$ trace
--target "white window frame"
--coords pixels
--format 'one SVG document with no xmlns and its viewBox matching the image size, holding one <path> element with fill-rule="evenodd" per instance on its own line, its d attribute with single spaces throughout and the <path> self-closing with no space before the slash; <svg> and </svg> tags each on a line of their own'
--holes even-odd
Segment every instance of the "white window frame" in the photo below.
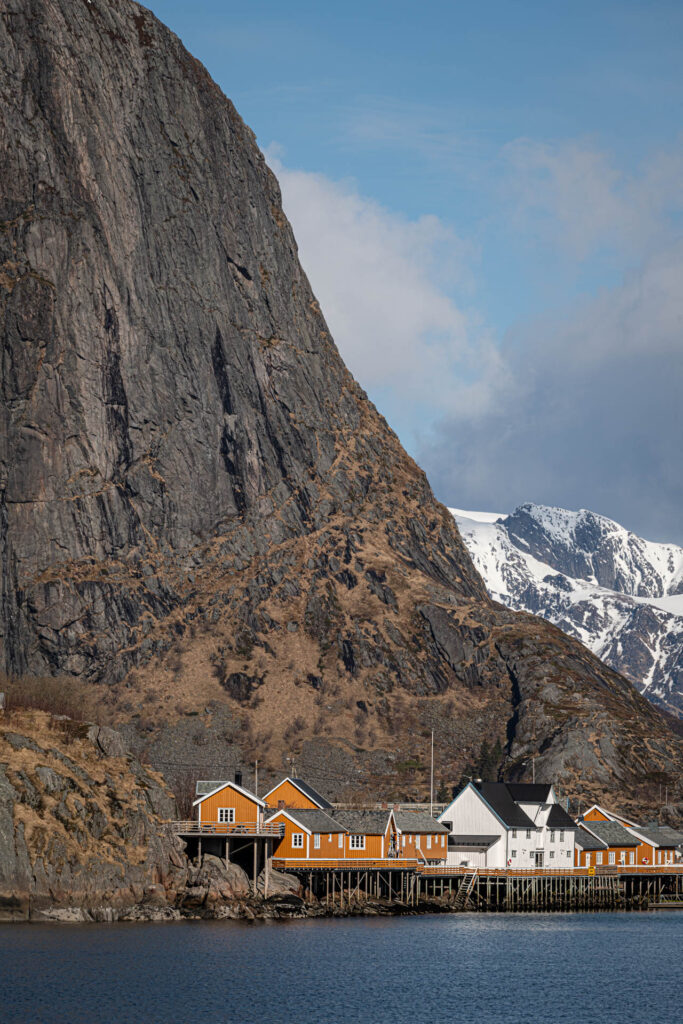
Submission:
<svg viewBox="0 0 683 1024">
<path fill-rule="evenodd" d="M 629 864 L 634 866 L 635 862 L 635 852 L 630 850 L 629 855 Z"/>
<path fill-rule="evenodd" d="M 552 850 L 550 851 L 549 852 L 549 859 L 554 859 L 555 857 L 555 852 L 556 851 Z"/>
<path fill-rule="evenodd" d="M 320 846 L 321 838 L 320 834 L 314 834 L 314 849 L 320 849 Z"/>
<path fill-rule="evenodd" d="M 591 862 L 591 856 L 590 852 L 585 852 L 584 857 L 584 862 L 586 867 L 590 866 Z"/>
<path fill-rule="evenodd" d="M 516 839 L 517 837 L 517 829 L 512 829 L 511 837 L 512 839 Z"/>
<path fill-rule="evenodd" d="M 531 839 L 532 837 L 531 829 L 526 829 L 526 837 L 527 839 Z"/>
<path fill-rule="evenodd" d="M 304 845 L 304 833 L 298 832 L 292 834 L 292 849 L 303 849 Z"/>
<path fill-rule="evenodd" d="M 344 834 L 340 832 L 339 834 L 338 832 L 338 848 L 343 849 L 344 841 Z"/>
<path fill-rule="evenodd" d="M 427 835 L 426 839 L 426 843 L 427 849 L 431 849 L 431 839 L 432 839 L 431 835 Z"/>
<path fill-rule="evenodd" d="M 352 834 L 350 837 L 350 849 L 355 850 L 363 850 L 367 847 L 365 841 L 366 839 L 365 835 Z"/>
<path fill-rule="evenodd" d="M 598 851 L 596 854 L 596 866 L 598 865 L 602 865 L 603 861 L 603 855 L 602 851 Z"/>
<path fill-rule="evenodd" d="M 565 834 L 563 830 L 560 830 L 559 836 L 559 840 L 562 844 L 565 840 Z"/>
<path fill-rule="evenodd" d="M 609 851 L 608 858 L 608 863 L 611 865 L 616 864 L 616 851 Z"/>
<path fill-rule="evenodd" d="M 512 849 L 511 852 L 511 857 L 516 859 L 517 855 L 517 851 L 516 849 Z"/>
<path fill-rule="evenodd" d="M 555 831 L 551 829 L 550 833 L 549 840 L 552 843 L 556 842 L 555 841 Z"/>
<path fill-rule="evenodd" d="M 235 807 L 217 807 L 218 822 L 222 824 L 235 824 Z"/>
</svg>

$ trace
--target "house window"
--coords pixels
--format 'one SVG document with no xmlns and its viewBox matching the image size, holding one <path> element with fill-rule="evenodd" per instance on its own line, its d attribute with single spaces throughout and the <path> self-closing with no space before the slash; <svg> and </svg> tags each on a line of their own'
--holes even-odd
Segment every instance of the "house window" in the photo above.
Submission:
<svg viewBox="0 0 683 1024">
<path fill-rule="evenodd" d="M 596 865 L 601 865 L 603 862 L 603 856 L 602 852 L 597 852 L 596 855 Z"/>
<path fill-rule="evenodd" d="M 609 864 L 615 864 L 616 862 L 616 852 L 614 851 L 610 851 L 609 854 Z"/>
<path fill-rule="evenodd" d="M 512 831 L 512 838 L 515 839 L 517 838 L 517 831 L 518 830 L 514 829 Z"/>
<path fill-rule="evenodd" d="M 567 858 L 571 858 L 571 851 L 569 850 L 566 851 L 566 856 Z"/>
<path fill-rule="evenodd" d="M 314 849 L 319 849 L 320 847 L 320 834 L 314 834 Z"/>
<path fill-rule="evenodd" d="M 329 834 L 328 837 L 328 842 L 332 842 L 332 834 Z"/>
<path fill-rule="evenodd" d="M 559 838 L 560 842 L 564 842 L 565 838 L 565 834 L 563 830 L 561 830 L 559 836 Z"/>
<path fill-rule="evenodd" d="M 584 859 L 585 866 L 590 866 L 591 861 L 591 857 L 590 853 L 586 852 L 585 855 L 585 861 Z"/>
<path fill-rule="evenodd" d="M 338 847 L 343 850 L 343 833 L 339 833 L 338 836 Z"/>
<path fill-rule="evenodd" d="M 512 858 L 516 858 L 517 856 L 517 850 L 515 849 L 514 848 L 511 852 L 511 856 Z"/>
<path fill-rule="evenodd" d="M 350 835 L 350 849 L 365 849 L 365 835 Z"/>
<path fill-rule="evenodd" d="M 634 851 L 630 851 L 629 854 L 629 864 L 633 865 L 635 862 L 635 855 Z"/>
<path fill-rule="evenodd" d="M 555 842 L 555 831 L 550 830 L 550 842 Z"/>
<path fill-rule="evenodd" d="M 428 835 L 426 839 L 426 841 L 427 849 L 431 849 L 431 835 Z"/>
<path fill-rule="evenodd" d="M 531 839 L 531 831 L 532 830 L 528 829 L 526 831 L 526 837 L 527 839 Z"/>
<path fill-rule="evenodd" d="M 292 833 L 292 848 L 299 849 L 303 848 L 304 842 L 303 844 L 304 837 L 303 833 Z"/>
<path fill-rule="evenodd" d="M 555 851 L 553 850 L 552 849 L 549 853 L 549 857 L 550 859 L 554 859 L 555 855 Z"/>
<path fill-rule="evenodd" d="M 218 810 L 218 823 L 235 823 L 235 808 L 220 807 Z"/>
</svg>

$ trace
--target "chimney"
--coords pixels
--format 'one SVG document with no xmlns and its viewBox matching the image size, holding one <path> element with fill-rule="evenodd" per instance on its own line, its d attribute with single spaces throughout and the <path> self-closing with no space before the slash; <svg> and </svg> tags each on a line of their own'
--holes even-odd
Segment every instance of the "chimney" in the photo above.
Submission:
<svg viewBox="0 0 683 1024">
<path fill-rule="evenodd" d="M 235 784 L 241 787 L 242 785 L 242 772 L 240 769 L 236 769 L 234 775 L 234 780 Z"/>
</svg>

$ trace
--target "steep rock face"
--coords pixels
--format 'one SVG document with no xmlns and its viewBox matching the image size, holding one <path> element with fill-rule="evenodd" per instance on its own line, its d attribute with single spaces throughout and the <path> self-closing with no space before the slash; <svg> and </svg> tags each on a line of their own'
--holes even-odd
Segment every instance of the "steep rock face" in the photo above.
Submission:
<svg viewBox="0 0 683 1024">
<path fill-rule="evenodd" d="M 0 716 L 0 919 L 22 918 L 60 906 L 93 908 L 104 902 L 114 909 L 149 901 L 166 903 L 166 894 L 184 886 L 187 874 L 187 863 L 180 847 L 163 833 L 163 821 L 175 816 L 175 802 L 160 778 L 129 755 L 116 731 L 56 720 L 43 712 L 14 713 L 10 721 Z"/>
<path fill-rule="evenodd" d="M 679 717 L 683 715 L 683 550 L 675 545 L 647 542 L 607 518 L 588 511 L 574 512 L 526 503 L 507 516 L 451 510 L 491 596 L 512 608 L 542 616 L 578 639 L 606 663 L 632 680 L 641 692 Z"/>
<path fill-rule="evenodd" d="M 505 738 L 507 763 L 524 775 L 527 753 L 551 759 L 610 705 L 634 742 L 603 756 L 590 738 L 600 769 L 570 783 L 647 802 L 652 772 L 674 776 L 681 748 L 664 721 L 619 677 L 553 628 L 493 606 L 449 515 L 435 500 L 424 477 L 344 367 L 301 268 L 275 180 L 247 128 L 206 72 L 146 10 L 124 0 L 7 0 L 0 15 L 0 308 L 3 354 L 0 453 L 1 636 L 3 661 L 10 673 L 70 673 L 93 680 L 120 716 L 143 715 L 148 730 L 219 701 L 239 713 L 245 754 L 278 760 L 311 742 L 345 745 L 351 759 L 364 763 L 385 750 L 386 785 L 395 791 L 410 787 L 397 765 L 417 764 L 414 751 L 433 726 L 441 746 L 441 778 L 451 778 L 485 736 Z M 557 706 L 580 698 L 581 709 L 559 718 L 542 695 L 552 681 Z M 197 764 L 196 752 L 175 759 Z"/>
</svg>

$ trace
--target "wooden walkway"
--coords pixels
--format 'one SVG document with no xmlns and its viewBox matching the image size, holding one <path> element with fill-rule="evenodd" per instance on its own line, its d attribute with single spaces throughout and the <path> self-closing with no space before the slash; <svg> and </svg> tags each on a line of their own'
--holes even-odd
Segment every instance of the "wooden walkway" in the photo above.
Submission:
<svg viewBox="0 0 683 1024">
<path fill-rule="evenodd" d="M 417 865 L 413 862 L 389 861 L 340 861 L 333 867 L 320 867 L 307 863 L 275 860 L 273 867 L 296 874 L 309 895 L 328 905 L 359 906 L 365 901 L 379 900 L 398 907 L 485 911 L 565 911 L 575 910 L 673 908 L 683 905 L 683 872 L 680 865 L 634 870 L 630 873 L 616 870 L 598 870 L 589 874 L 587 867 L 567 870 L 539 869 L 522 870 L 455 868 Z"/>
</svg>

